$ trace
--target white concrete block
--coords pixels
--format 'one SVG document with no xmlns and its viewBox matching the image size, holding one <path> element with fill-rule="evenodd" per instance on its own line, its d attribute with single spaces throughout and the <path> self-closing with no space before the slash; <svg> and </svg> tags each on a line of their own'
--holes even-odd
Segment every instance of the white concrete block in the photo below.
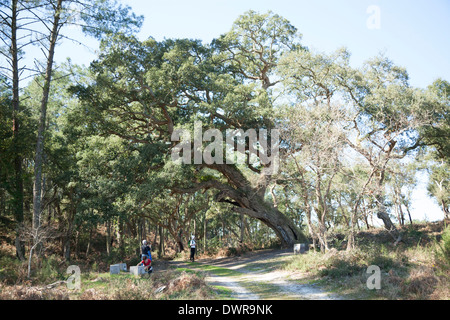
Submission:
<svg viewBox="0 0 450 320">
<path fill-rule="evenodd" d="M 143 266 L 131 266 L 130 269 L 130 273 L 136 276 L 145 274 L 145 271 Z"/>
<path fill-rule="evenodd" d="M 110 265 L 110 274 L 120 274 L 120 267 L 117 263 L 116 265 Z"/>
<path fill-rule="evenodd" d="M 294 254 L 301 254 L 305 253 L 307 249 L 307 245 L 305 244 L 294 244 Z"/>
<path fill-rule="evenodd" d="M 127 269 L 127 264 L 125 263 L 120 263 L 119 266 L 121 271 L 125 272 L 129 271 Z"/>
</svg>

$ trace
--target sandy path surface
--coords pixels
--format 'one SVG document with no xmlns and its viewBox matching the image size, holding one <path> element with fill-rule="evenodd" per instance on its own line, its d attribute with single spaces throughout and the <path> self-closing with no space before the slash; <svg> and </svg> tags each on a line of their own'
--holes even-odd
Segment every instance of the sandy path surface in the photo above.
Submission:
<svg viewBox="0 0 450 320">
<path fill-rule="evenodd" d="M 323 291 L 320 287 L 313 285 L 301 283 L 301 280 L 305 278 L 304 274 L 279 270 L 276 266 L 286 257 L 293 255 L 292 251 L 280 250 L 267 250 L 265 251 L 253 252 L 237 257 L 214 259 L 200 259 L 195 262 L 199 264 L 199 269 L 203 266 L 211 266 L 222 269 L 228 269 L 233 271 L 231 276 L 214 274 L 214 272 L 208 272 L 206 279 L 207 283 L 212 286 L 225 288 L 232 292 L 230 299 L 243 300 L 320 300 L 340 299 L 339 297 L 331 293 Z M 196 269 L 194 266 L 184 262 L 170 262 L 169 266 Z"/>
</svg>

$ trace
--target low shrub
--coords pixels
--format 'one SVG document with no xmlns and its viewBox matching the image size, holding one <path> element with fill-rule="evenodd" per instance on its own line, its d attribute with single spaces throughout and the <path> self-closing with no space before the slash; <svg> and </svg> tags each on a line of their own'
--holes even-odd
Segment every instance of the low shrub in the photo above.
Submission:
<svg viewBox="0 0 450 320">
<path fill-rule="evenodd" d="M 0 283 L 10 284 L 11 285 L 15 284 L 20 283 L 26 280 L 27 275 L 27 271 L 26 262 L 22 262 L 15 258 L 8 256 L 0 256 Z"/>
<path fill-rule="evenodd" d="M 436 243 L 435 260 L 435 264 L 440 274 L 445 277 L 450 278 L 450 226 L 447 226 L 442 234 L 441 241 Z"/>
</svg>

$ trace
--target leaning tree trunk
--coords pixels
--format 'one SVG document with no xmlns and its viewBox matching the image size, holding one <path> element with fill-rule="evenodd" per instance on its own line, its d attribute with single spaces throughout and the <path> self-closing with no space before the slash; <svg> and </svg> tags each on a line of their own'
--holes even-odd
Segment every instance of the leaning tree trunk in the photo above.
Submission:
<svg viewBox="0 0 450 320">
<path fill-rule="evenodd" d="M 383 221 L 385 227 L 389 232 L 389 233 L 394 240 L 394 246 L 396 246 L 402 239 L 402 235 L 400 232 L 392 222 L 392 221 L 389 216 L 385 206 L 383 202 L 384 200 L 382 196 L 378 196 L 376 197 L 377 201 L 377 217 Z"/>
<path fill-rule="evenodd" d="M 268 177 L 261 174 L 260 179 L 260 185 L 252 186 L 239 170 L 232 166 L 228 165 L 212 165 L 211 167 L 221 172 L 228 180 L 231 184 L 227 185 L 216 184 L 215 187 L 221 190 L 215 199 L 220 202 L 227 202 L 234 205 L 233 210 L 238 213 L 242 213 L 259 220 L 272 229 L 281 241 L 282 247 L 292 247 L 295 243 L 308 241 L 306 237 L 292 219 L 289 218 L 281 212 L 270 203 L 265 201 L 264 197 L 269 181 Z"/>
<path fill-rule="evenodd" d="M 286 216 L 272 205 L 264 200 L 264 196 L 270 179 L 262 174 L 261 174 L 258 185 L 252 186 L 242 173 L 235 166 L 222 164 L 204 165 L 204 166 L 218 171 L 227 179 L 228 183 L 223 183 L 217 180 L 211 180 L 197 184 L 190 188 L 184 189 L 176 187 L 172 188 L 172 193 L 194 193 L 200 190 L 215 189 L 219 191 L 215 198 L 216 202 L 221 202 L 228 203 L 233 205 L 233 211 L 259 220 L 273 230 L 280 240 L 282 247 L 287 248 L 293 247 L 294 243 L 307 242 L 307 239 L 294 221 Z"/>
<path fill-rule="evenodd" d="M 291 248 L 295 243 L 302 242 L 306 242 L 306 238 L 295 223 L 278 210 L 272 207 L 261 198 L 254 197 L 251 199 L 245 196 L 241 198 L 250 205 L 246 206 L 237 206 L 233 208 L 233 211 L 245 214 L 251 217 L 259 220 L 272 229 L 281 241 L 282 247 Z"/>
<path fill-rule="evenodd" d="M 402 237 L 400 233 L 396 227 L 393 223 L 386 209 L 385 203 L 385 199 L 383 193 L 385 174 L 387 164 L 390 158 L 388 156 L 381 170 L 379 173 L 380 175 L 377 185 L 378 185 L 377 192 L 375 196 L 376 203 L 377 209 L 377 217 L 382 220 L 385 227 L 388 230 L 395 241 L 395 246 L 400 240 L 401 242 Z M 390 154 L 395 145 L 395 142 L 390 144 L 390 148 L 387 154 Z"/>
</svg>

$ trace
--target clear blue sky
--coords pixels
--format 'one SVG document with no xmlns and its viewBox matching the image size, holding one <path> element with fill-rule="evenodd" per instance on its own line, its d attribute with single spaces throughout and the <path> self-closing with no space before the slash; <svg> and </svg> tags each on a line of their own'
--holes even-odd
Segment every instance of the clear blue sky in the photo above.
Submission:
<svg viewBox="0 0 450 320">
<path fill-rule="evenodd" d="M 383 51 L 396 63 L 406 67 L 411 77 L 411 85 L 424 87 L 438 77 L 450 79 L 450 0 L 444 0 L 388 0 L 317 0 L 313 1 L 293 0 L 197 0 L 186 1 L 172 0 L 167 1 L 141 0 L 122 0 L 137 12 L 145 16 L 145 22 L 140 37 L 145 38 L 152 36 L 158 40 L 165 38 L 196 38 L 209 42 L 219 35 L 228 31 L 237 17 L 250 9 L 263 13 L 270 10 L 288 19 L 303 35 L 304 44 L 317 50 L 329 52 L 345 45 L 352 54 L 352 63 L 359 65 L 365 60 Z M 366 24 L 371 15 L 366 11 L 372 4 L 380 7 L 380 29 L 369 29 Z"/>
<path fill-rule="evenodd" d="M 331 52 L 345 45 L 352 54 L 351 63 L 357 67 L 365 60 L 382 52 L 397 64 L 406 68 L 410 76 L 410 82 L 412 86 L 424 88 L 439 77 L 450 80 L 450 0 L 418 0 L 414 1 L 400 0 L 319 0 L 312 1 L 296 0 L 194 0 L 187 1 L 175 0 L 156 1 L 152 0 L 120 0 L 125 4 L 130 5 L 136 13 L 145 15 L 145 21 L 139 36 L 142 41 L 151 36 L 158 40 L 166 38 L 191 38 L 200 39 L 207 43 L 230 29 L 233 23 L 241 14 L 250 9 L 263 13 L 270 10 L 288 19 L 303 35 L 303 44 L 318 51 Z M 414 194 L 415 199 L 412 212 L 413 218 L 434 220 L 442 219 L 443 215 L 436 203 L 426 195 L 425 184 L 422 176 L 421 183 Z M 74 62 L 87 65 L 94 58 L 95 42 L 90 42 L 92 50 L 86 50 L 80 46 L 67 43 L 62 45 L 57 54 L 56 59 L 62 61 L 69 55 Z M 373 13 L 367 12 L 369 6 L 378 6 L 380 15 L 379 29 L 368 29 L 367 22 Z M 73 29 L 74 37 L 82 39 L 77 30 Z"/>
<path fill-rule="evenodd" d="M 347 47 L 352 54 L 352 64 L 357 67 L 365 60 L 383 52 L 397 64 L 406 68 L 409 72 L 411 85 L 418 87 L 425 87 L 439 77 L 450 80 L 450 0 L 444 0 L 332 0 L 317 0 L 313 1 L 297 0 L 169 0 L 162 1 L 148 0 L 120 0 L 125 4 L 130 5 L 136 13 L 144 15 L 145 21 L 139 37 L 143 40 L 151 36 L 158 40 L 166 38 L 194 38 L 208 42 L 229 30 L 232 24 L 241 14 L 250 9 L 264 13 L 270 10 L 288 19 L 303 35 L 303 44 L 320 51 L 331 52 L 343 46 Z M 72 48 L 65 51 L 76 61 L 87 64 L 95 56 L 78 46 L 67 46 Z M 380 8 L 380 29 L 369 29 L 366 24 L 371 15 L 367 10 L 372 4 Z M 61 59 L 65 59 L 62 49 L 57 56 Z"/>
</svg>

